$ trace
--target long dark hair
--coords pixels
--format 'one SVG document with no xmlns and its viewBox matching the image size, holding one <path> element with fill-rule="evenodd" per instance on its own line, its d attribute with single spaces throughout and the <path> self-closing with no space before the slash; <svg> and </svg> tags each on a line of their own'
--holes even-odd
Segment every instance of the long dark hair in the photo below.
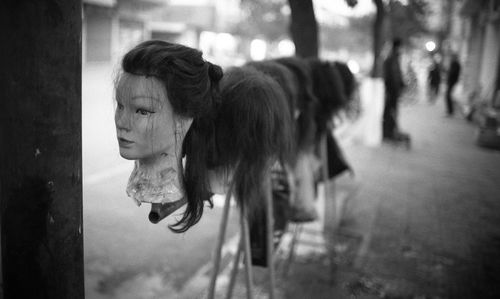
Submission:
<svg viewBox="0 0 500 299">
<path fill-rule="evenodd" d="M 293 136 L 296 136 L 291 149 L 290 160 L 286 161 L 290 165 L 294 165 L 297 154 L 298 142 L 299 138 L 298 137 L 297 125 L 295 119 L 295 111 L 300 109 L 297 106 L 299 91 L 299 82 L 292 72 L 286 67 L 274 61 L 266 60 L 264 61 L 254 61 L 246 63 L 245 66 L 256 69 L 258 71 L 262 72 L 275 80 L 283 91 L 288 104 L 288 108 L 290 115 Z"/>
<path fill-rule="evenodd" d="M 333 115 L 347 103 L 347 99 L 342 78 L 337 68 L 329 62 L 320 60 L 317 58 L 310 58 L 306 60 L 311 70 L 313 86 L 313 91 L 319 101 L 319 103 L 316 115 L 317 129 L 317 138 L 327 130 L 327 124 Z"/>
<path fill-rule="evenodd" d="M 181 219 L 169 228 L 175 232 L 184 232 L 199 221 L 202 216 L 205 200 L 212 206 L 209 184 L 208 153 L 214 153 L 210 149 L 215 147 L 215 125 L 214 121 L 218 104 L 220 99 L 218 84 L 223 75 L 221 68 L 204 60 L 200 51 L 181 45 L 158 40 L 150 40 L 139 44 L 127 53 L 123 58 L 121 65 L 123 72 L 145 76 L 153 76 L 162 82 L 165 87 L 168 98 L 175 114 L 193 119 L 192 124 L 186 135 L 182 145 L 182 154 L 186 159 L 182 174 L 182 182 L 187 200 L 187 207 Z"/>
<path fill-rule="evenodd" d="M 220 84 L 222 102 L 217 112 L 216 121 L 216 136 L 217 154 L 212 156 L 218 157 L 214 164 L 232 171 L 237 201 L 239 205 L 248 205 L 250 214 L 262 207 L 263 181 L 265 173 L 269 170 L 274 162 L 278 160 L 284 161 L 288 160 L 292 143 L 292 121 L 285 95 L 278 83 L 269 76 L 250 67 L 235 67 L 227 70 Z"/>
<path fill-rule="evenodd" d="M 352 98 L 353 94 L 357 87 L 357 84 L 356 79 L 354 75 L 351 71 L 346 63 L 339 61 L 335 61 L 333 64 L 337 69 L 340 75 L 343 82 L 345 95 L 347 96 L 349 102 Z"/>
<path fill-rule="evenodd" d="M 300 114 L 297 121 L 298 139 L 297 143 L 298 145 L 297 151 L 306 151 L 314 147 L 315 143 L 316 123 L 315 117 L 317 112 L 318 100 L 312 90 L 313 86 L 311 76 L 311 71 L 308 65 L 303 59 L 296 57 L 284 57 L 273 60 L 283 65 L 292 71 L 299 83 L 298 88 L 297 107 L 299 108 Z"/>
</svg>

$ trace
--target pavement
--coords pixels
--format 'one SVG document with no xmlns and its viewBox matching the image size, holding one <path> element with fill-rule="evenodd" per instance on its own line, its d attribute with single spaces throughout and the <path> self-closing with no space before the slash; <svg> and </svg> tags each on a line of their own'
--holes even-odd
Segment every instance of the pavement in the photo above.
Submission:
<svg viewBox="0 0 500 299">
<path fill-rule="evenodd" d="M 343 206 L 341 223 L 336 231 L 323 233 L 321 221 L 307 224 L 299 236 L 296 258 L 291 264 L 287 275 L 283 274 L 291 232 L 286 235 L 277 257 L 275 298 L 315 298 L 500 298 L 500 152 L 485 149 L 475 145 L 475 126 L 459 116 L 445 117 L 443 100 L 433 106 L 422 100 L 401 106 L 400 123 L 403 130 L 412 135 L 411 149 L 395 144 L 384 144 L 374 147 L 368 147 L 357 144 L 343 144 L 344 151 L 355 171 L 354 178 L 347 175 L 338 178 L 331 186 L 338 206 Z M 255 279 L 254 298 L 269 298 L 267 268 L 253 267 Z M 243 270 L 240 270 L 233 298 L 246 298 Z M 224 298 L 229 273 L 226 269 L 221 275 L 217 298 Z M 321 198 L 317 201 L 319 210 L 324 204 Z"/>
<path fill-rule="evenodd" d="M 355 143 L 355 138 L 340 140 L 345 153 L 355 172 L 355 176 L 343 175 L 330 184 L 329 191 L 333 196 L 325 202 L 321 185 L 316 207 L 322 216 L 318 221 L 305 224 L 299 236 L 294 262 L 287 263 L 294 224 L 284 236 L 276 256 L 276 279 L 275 298 L 500 298 L 500 209 L 500 152 L 484 149 L 475 145 L 475 126 L 459 116 L 446 118 L 442 97 L 436 105 L 430 105 L 423 100 L 412 101 L 402 105 L 400 113 L 401 128 L 412 135 L 411 149 L 395 144 L 368 146 Z M 83 139 L 87 146 L 84 150 L 84 194 L 85 272 L 86 298 L 108 299 L 141 298 L 205 298 L 212 266 L 211 260 L 220 219 L 221 206 L 206 212 L 200 223 L 186 234 L 178 235 L 169 232 L 165 225 L 150 225 L 147 220 L 147 208 L 137 208 L 123 193 L 131 165 L 118 157 L 114 140 L 112 94 L 110 86 L 112 70 L 86 69 Z M 218 279 L 216 298 L 224 298 L 230 275 L 230 265 L 236 251 L 238 236 L 238 217 L 233 207 L 226 244 L 223 250 L 223 266 Z M 269 277 L 266 268 L 254 267 L 254 298 L 267 298 Z M 325 210 L 333 204 L 337 207 L 338 230 L 324 232 Z M 246 298 L 243 270 L 240 269 L 232 298 Z"/>
</svg>

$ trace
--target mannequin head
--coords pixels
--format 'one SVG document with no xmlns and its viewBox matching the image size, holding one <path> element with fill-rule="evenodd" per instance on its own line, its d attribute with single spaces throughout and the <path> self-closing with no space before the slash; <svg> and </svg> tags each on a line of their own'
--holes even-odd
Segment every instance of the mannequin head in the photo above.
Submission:
<svg viewBox="0 0 500 299">
<path fill-rule="evenodd" d="M 115 84 L 117 105 L 115 118 L 120 149 L 120 153 L 124 158 L 136 160 L 136 167 L 145 168 L 144 172 L 157 173 L 160 168 L 158 181 L 165 182 L 164 174 L 171 175 L 174 170 L 176 177 L 171 183 L 181 191 L 181 195 L 187 199 L 187 207 L 180 221 L 170 228 L 177 232 L 183 232 L 196 223 L 201 217 L 205 200 L 210 202 L 210 193 L 208 181 L 207 152 L 214 147 L 214 117 L 218 99 L 218 83 L 222 76 L 222 69 L 204 60 L 200 51 L 184 46 L 163 41 L 152 40 L 141 43 L 127 53 L 122 59 L 121 70 L 116 79 Z M 147 201 L 155 204 L 159 201 Z M 184 156 L 185 164 L 181 163 Z"/>
<path fill-rule="evenodd" d="M 178 116 L 174 112 L 167 95 L 165 88 L 157 78 L 131 74 L 132 73 L 122 73 L 116 84 L 116 97 L 117 105 L 115 113 L 115 118 L 120 154 L 124 159 L 137 160 L 147 164 L 154 163 L 163 157 L 169 155 L 178 155 L 184 137 L 192 122 L 192 118 Z"/>
</svg>

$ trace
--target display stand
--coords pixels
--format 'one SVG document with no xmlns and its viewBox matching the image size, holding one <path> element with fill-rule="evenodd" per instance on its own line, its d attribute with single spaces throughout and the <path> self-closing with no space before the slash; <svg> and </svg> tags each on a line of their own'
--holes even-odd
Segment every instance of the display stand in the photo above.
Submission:
<svg viewBox="0 0 500 299">
<path fill-rule="evenodd" d="M 333 244 L 332 236 L 336 226 L 337 221 L 336 217 L 335 204 L 334 200 L 330 200 L 330 192 L 329 188 L 330 184 L 328 176 L 328 158 L 326 134 L 323 135 L 320 141 L 320 154 L 323 167 L 321 167 L 322 175 L 322 179 L 324 187 L 324 219 L 323 232 L 326 244 L 327 253 L 330 258 L 330 268 L 332 272 L 335 270 L 334 256 L 331 255 L 335 252 L 333 250 L 332 252 Z M 289 275 L 290 268 L 294 261 L 296 248 L 298 241 L 303 230 L 303 223 L 296 223 L 293 230 L 289 253 L 283 269 L 283 274 L 285 277 Z"/>
<path fill-rule="evenodd" d="M 246 276 L 245 283 L 248 299 L 253 299 L 253 279 L 249 227 L 247 217 L 247 209 L 244 205 L 239 207 L 240 213 L 240 239 L 237 251 L 233 263 L 229 283 L 226 294 L 227 299 L 231 298 L 238 272 L 241 255 L 243 251 L 244 264 Z M 273 214 L 272 189 L 270 173 L 267 173 L 265 180 L 265 194 L 266 210 L 267 244 L 266 253 L 268 262 L 269 278 L 269 298 L 275 299 L 274 291 L 275 287 L 274 270 L 273 245 L 273 229 L 274 219 Z M 222 249 L 224 243 L 228 220 L 230 203 L 234 187 L 232 183 L 226 195 L 223 211 L 216 248 L 214 254 L 214 263 L 208 293 L 208 299 L 215 299 L 216 283 L 220 268 Z"/>
<path fill-rule="evenodd" d="M 214 259 L 213 267 L 209 286 L 208 295 L 208 299 L 214 299 L 215 293 L 216 282 L 219 271 L 220 265 L 222 247 L 224 243 L 229 213 L 230 203 L 233 191 L 234 185 L 232 182 L 226 195 L 221 222 L 220 225 L 219 232 L 213 259 Z"/>
</svg>

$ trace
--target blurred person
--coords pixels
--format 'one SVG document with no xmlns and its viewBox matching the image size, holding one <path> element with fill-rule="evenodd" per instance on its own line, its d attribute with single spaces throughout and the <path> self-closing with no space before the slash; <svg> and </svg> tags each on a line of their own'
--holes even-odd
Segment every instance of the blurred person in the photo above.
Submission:
<svg viewBox="0 0 500 299">
<path fill-rule="evenodd" d="M 441 82 L 441 66 L 437 59 L 433 56 L 431 67 L 429 68 L 428 79 L 428 86 L 429 102 L 434 104 L 439 93 L 439 90 Z"/>
<path fill-rule="evenodd" d="M 447 116 L 453 116 L 454 112 L 454 103 L 452 95 L 455 86 L 459 79 L 461 70 L 461 66 L 458 59 L 458 55 L 456 53 L 452 53 L 450 63 L 447 74 L 447 83 L 446 98 L 446 102 Z"/>
<path fill-rule="evenodd" d="M 385 61 L 383 67 L 384 72 L 385 94 L 385 104 L 383 114 L 382 126 L 383 132 L 383 139 L 386 141 L 406 141 L 409 137 L 407 134 L 400 132 L 398 124 L 398 107 L 401 94 L 405 87 L 405 85 L 400 64 L 400 55 L 402 43 L 402 39 L 396 38 L 393 41 L 392 49 Z"/>
</svg>

